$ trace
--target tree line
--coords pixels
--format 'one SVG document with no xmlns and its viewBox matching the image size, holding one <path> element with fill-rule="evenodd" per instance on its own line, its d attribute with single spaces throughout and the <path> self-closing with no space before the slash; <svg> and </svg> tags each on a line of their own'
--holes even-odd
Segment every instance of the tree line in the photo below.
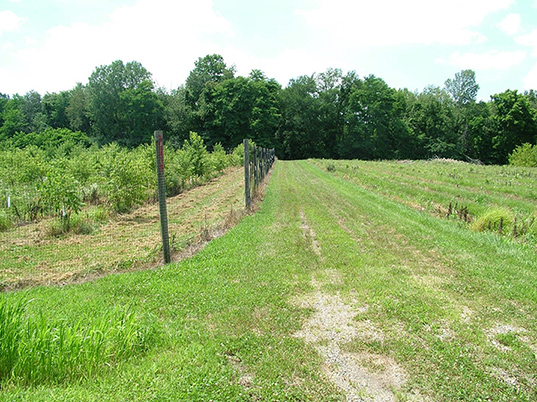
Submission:
<svg viewBox="0 0 537 402">
<path fill-rule="evenodd" d="M 198 133 L 210 150 L 218 144 L 227 150 L 233 149 L 246 137 L 263 147 L 275 148 L 278 157 L 286 159 L 310 158 L 385 159 L 424 159 L 436 157 L 475 161 L 490 164 L 505 164 L 515 149 L 525 144 L 535 145 L 537 141 L 537 92 L 509 90 L 493 95 L 488 102 L 475 100 L 479 87 L 473 70 L 463 70 L 445 82 L 444 87 L 428 86 L 420 92 L 392 88 L 382 79 L 373 75 L 360 77 L 353 71 L 345 73 L 339 69 L 293 78 L 285 88 L 259 70 L 253 70 L 247 77 L 237 76 L 235 67 L 227 65 L 222 56 L 214 54 L 199 58 L 183 85 L 170 91 L 157 87 L 150 73 L 139 63 L 118 61 L 96 68 L 85 84 L 79 83 L 71 90 L 41 95 L 33 90 L 21 96 L 0 94 L 0 143 L 19 147 L 43 137 L 58 135 L 58 130 L 69 138 L 103 145 L 111 143 L 132 147 L 150 142 L 154 129 L 164 130 L 169 144 L 180 147 L 193 131 Z"/>
</svg>

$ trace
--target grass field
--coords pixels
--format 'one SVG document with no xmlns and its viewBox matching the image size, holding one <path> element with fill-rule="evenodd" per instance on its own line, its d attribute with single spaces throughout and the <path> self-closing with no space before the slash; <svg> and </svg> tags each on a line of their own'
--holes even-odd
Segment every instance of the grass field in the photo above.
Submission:
<svg viewBox="0 0 537 402">
<path fill-rule="evenodd" d="M 25 343 L 47 338 L 46 347 L 38 348 L 33 372 L 17 367 L 17 349 L 12 353 L 16 375 L 2 375 L 0 399 L 8 401 L 195 400 L 204 401 L 289 400 L 442 401 L 528 401 L 537 400 L 537 252 L 531 219 L 536 210 L 535 170 L 479 166 L 448 162 L 386 163 L 339 161 L 277 162 L 261 208 L 190 259 L 153 270 L 121 273 L 76 285 L 41 287 L 1 294 L 0 319 L 8 320 L 1 312 L 19 310 L 20 321 L 0 328 L 14 328 L 11 340 L 26 333 Z M 72 348 L 58 346 L 57 338 L 43 336 L 67 325 L 94 340 L 82 349 L 91 356 L 100 343 L 95 329 L 112 334 L 114 341 L 87 366 L 72 356 Z M 492 209 L 507 208 L 525 229 L 515 229 L 506 222 L 503 231 L 472 226 Z M 39 374 L 39 351 L 50 350 L 57 356 Z M 456 208 L 467 207 L 469 219 L 460 220 Z M 69 362 L 65 371 L 51 369 L 57 361 Z M 16 332 L 26 325 L 34 330 Z"/>
</svg>

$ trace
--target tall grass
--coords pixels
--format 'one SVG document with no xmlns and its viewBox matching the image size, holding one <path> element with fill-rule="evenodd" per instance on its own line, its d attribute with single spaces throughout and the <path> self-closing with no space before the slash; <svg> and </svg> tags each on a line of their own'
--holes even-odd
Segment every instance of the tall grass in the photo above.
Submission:
<svg viewBox="0 0 537 402">
<path fill-rule="evenodd" d="M 154 332 L 151 325 L 145 325 L 129 310 L 113 310 L 91 320 L 83 319 L 73 324 L 62 320 L 51 320 L 41 313 L 37 316 L 29 316 L 26 311 L 27 301 L 20 299 L 16 304 L 10 304 L 4 299 L 0 299 L 0 383 L 9 380 L 27 385 L 68 380 L 78 380 L 90 377 L 98 372 L 119 362 L 141 353 L 147 349 Z"/>
</svg>

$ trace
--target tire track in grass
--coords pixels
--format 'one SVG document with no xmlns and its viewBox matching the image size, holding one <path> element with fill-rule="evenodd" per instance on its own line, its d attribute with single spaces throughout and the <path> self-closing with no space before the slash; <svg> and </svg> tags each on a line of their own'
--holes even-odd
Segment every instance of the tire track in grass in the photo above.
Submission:
<svg viewBox="0 0 537 402">
<path fill-rule="evenodd" d="M 340 194 L 331 190 L 326 185 L 304 170 L 302 165 L 294 168 L 299 171 L 300 177 L 297 181 L 310 190 L 311 199 L 308 204 L 300 209 L 299 213 L 303 235 L 307 240 L 307 245 L 319 261 L 320 270 L 312 273 L 312 286 L 314 291 L 295 299 L 294 303 L 303 308 L 312 309 L 314 313 L 294 336 L 303 339 L 306 343 L 311 344 L 324 360 L 322 371 L 331 382 L 344 392 L 347 401 L 369 401 L 390 402 L 398 400 L 396 394 L 402 395 L 401 387 L 407 382 L 407 373 L 392 357 L 366 352 L 354 353 L 346 350 L 345 345 L 358 339 L 365 341 L 382 341 L 384 334 L 369 321 L 357 321 L 355 316 L 367 312 L 368 306 L 362 305 L 356 300 L 351 300 L 350 305 L 344 302 L 339 292 L 333 294 L 326 291 L 324 287 L 337 287 L 343 284 L 344 279 L 338 270 L 329 266 L 334 263 L 332 253 L 326 259 L 322 250 L 331 248 L 329 244 L 325 246 L 318 240 L 315 229 L 305 209 L 314 215 L 324 209 L 324 216 L 333 218 L 349 237 L 357 238 L 343 223 L 359 210 L 343 200 Z M 344 204 L 353 211 L 343 218 L 337 212 L 344 213 L 347 209 L 340 208 Z M 407 400 L 424 400 L 416 395 L 406 395 Z"/>
<path fill-rule="evenodd" d="M 472 399 L 489 398 L 491 388 L 496 390 L 491 400 L 503 400 L 520 394 L 523 400 L 534 393 L 534 371 L 527 359 L 535 349 L 533 320 L 523 312 L 532 310 L 532 298 L 525 300 L 512 290 L 516 287 L 523 294 L 528 294 L 522 278 L 534 283 L 535 275 L 528 268 L 528 250 L 516 244 L 506 245 L 498 241 L 490 241 L 489 236 L 467 232 L 455 225 L 420 213 L 336 176 L 328 174 L 306 162 L 297 162 L 297 181 L 302 187 L 307 221 L 318 236 L 317 240 L 332 271 L 335 264 L 343 279 L 340 284 L 321 282 L 319 288 L 323 295 L 341 295 L 341 302 L 334 298 L 323 303 L 318 293 L 311 293 L 311 302 L 304 305 L 319 312 L 326 306 L 338 306 L 344 312 L 347 305 L 359 310 L 364 302 L 371 306 L 367 313 L 354 315 L 351 322 L 362 324 L 370 319 L 374 328 L 385 335 L 385 340 L 374 343 L 355 335 L 350 342 L 339 342 L 340 356 L 349 351 L 360 354 L 364 351 L 376 354 L 380 351 L 395 359 L 416 377 L 408 376 L 409 386 L 402 387 L 411 393 L 404 398 L 426 398 L 413 391 L 418 387 L 436 400 Z M 504 333 L 486 330 L 497 326 L 521 329 Z M 522 269 L 519 276 L 504 276 L 517 268 Z M 497 349 L 514 361 L 497 356 Z M 352 293 L 353 284 L 359 293 L 357 298 Z M 519 346 L 499 348 L 502 343 Z M 372 365 L 365 360 L 364 364 L 369 370 Z M 337 342 L 324 339 L 324 343 Z"/>
</svg>

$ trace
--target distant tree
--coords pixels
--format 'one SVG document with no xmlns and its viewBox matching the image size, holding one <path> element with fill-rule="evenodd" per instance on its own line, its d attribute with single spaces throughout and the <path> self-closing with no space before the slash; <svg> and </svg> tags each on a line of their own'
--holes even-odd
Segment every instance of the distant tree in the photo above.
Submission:
<svg viewBox="0 0 537 402">
<path fill-rule="evenodd" d="M 41 132 L 47 128 L 46 117 L 44 113 L 41 95 L 35 91 L 30 91 L 22 97 L 22 101 L 20 105 L 25 121 L 26 125 L 24 132 Z"/>
<path fill-rule="evenodd" d="M 356 80 L 352 88 L 345 112 L 345 124 L 343 136 L 343 140 L 340 144 L 340 152 L 343 157 L 367 159 L 389 159 L 399 157 L 398 152 L 402 142 L 406 136 L 405 129 L 400 112 L 396 106 L 396 91 L 390 87 L 380 78 L 371 75 L 362 80 Z"/>
<path fill-rule="evenodd" d="M 42 106 L 41 97 L 36 91 L 30 91 L 23 96 L 16 94 L 11 98 L 3 101 L 3 109 L 2 117 L 3 123 L 0 129 L 0 140 L 4 140 L 9 138 L 20 132 L 26 133 L 35 132 L 41 132 L 47 128 L 46 118 Z"/>
<path fill-rule="evenodd" d="M 14 136 L 18 132 L 25 132 L 27 127 L 27 123 L 22 109 L 23 98 L 17 94 L 16 95 L 4 102 L 2 117 L 2 125 L 0 128 L 0 141 L 8 139 Z"/>
<path fill-rule="evenodd" d="M 92 125 L 92 131 L 100 143 L 117 142 L 124 145 L 133 146 L 150 141 L 153 131 L 163 124 L 163 106 L 153 91 L 154 87 L 150 74 L 139 62 L 130 62 L 126 64 L 118 60 L 109 65 L 99 67 L 90 75 L 87 91 L 88 110 Z"/>
<path fill-rule="evenodd" d="M 249 79 L 249 85 L 254 95 L 249 125 L 250 131 L 252 133 L 251 137 L 257 145 L 268 148 L 274 147 L 275 138 L 275 134 L 281 122 L 281 112 L 278 97 L 281 87 L 279 83 L 273 79 L 269 79 L 263 74 L 260 76 Z"/>
<path fill-rule="evenodd" d="M 416 151 L 412 157 L 418 159 L 437 157 L 452 158 L 459 158 L 459 154 L 457 150 L 457 135 L 453 128 L 454 120 L 453 114 L 454 110 L 452 100 L 447 92 L 439 87 L 430 86 L 425 88 L 422 93 L 417 94 L 409 106 L 406 113 L 406 123 L 411 132 L 411 136 L 417 143 Z"/>
<path fill-rule="evenodd" d="M 225 80 L 219 83 L 214 83 L 206 87 L 202 95 L 199 114 L 203 122 L 203 137 L 210 147 L 218 143 L 228 149 L 234 148 L 245 138 L 251 139 L 259 145 L 267 147 L 272 146 L 275 132 L 279 123 L 280 115 L 277 94 L 280 89 L 279 84 L 273 80 L 264 79 L 264 74 L 255 74 L 255 79 L 240 77 Z"/>
<path fill-rule="evenodd" d="M 322 156 L 326 149 L 326 145 L 322 139 L 322 130 L 319 124 L 320 108 L 317 86 L 315 75 L 310 76 L 302 76 L 295 79 L 291 79 L 288 86 L 280 92 L 280 105 L 282 113 L 282 123 L 276 135 L 276 141 L 277 152 L 280 157 L 290 159 L 301 159 L 318 156 Z"/>
<path fill-rule="evenodd" d="M 324 156 L 333 158 L 338 156 L 337 151 L 337 141 L 341 138 L 344 122 L 344 103 L 346 99 L 342 93 L 342 87 L 344 79 L 342 70 L 329 68 L 324 72 L 320 73 L 316 76 L 316 80 L 319 99 L 319 124 L 324 145 L 324 149 L 320 149 L 318 156 Z"/>
<path fill-rule="evenodd" d="M 4 116 L 3 118 L 4 111 L 8 102 L 10 98 L 7 94 L 0 93 L 0 128 L 4 123 Z"/>
<path fill-rule="evenodd" d="M 185 86 L 186 90 L 186 101 L 195 109 L 203 91 L 207 83 L 217 83 L 234 77 L 235 69 L 236 68 L 227 66 L 222 56 L 217 54 L 212 54 L 199 59 L 194 63 L 196 67 L 192 70 L 187 78 Z"/>
<path fill-rule="evenodd" d="M 467 104 L 471 102 L 475 102 L 479 88 L 479 86 L 476 82 L 475 72 L 469 69 L 456 73 L 454 79 L 449 79 L 445 81 L 445 86 L 446 90 L 451 96 L 455 102 L 459 107 Z"/>
<path fill-rule="evenodd" d="M 467 158 L 489 164 L 495 162 L 493 143 L 493 137 L 497 135 L 496 123 L 492 118 L 490 103 L 482 102 L 470 104 L 467 112 L 468 120 L 468 130 L 466 156 Z"/>
<path fill-rule="evenodd" d="M 193 128 L 193 109 L 187 104 L 186 97 L 186 90 L 184 85 L 172 90 L 170 94 L 160 93 L 161 102 L 164 104 L 164 116 L 169 133 L 168 134 L 168 138 L 172 145 L 177 148 L 181 147 L 184 141 L 189 138 L 189 133 L 195 129 L 199 131 L 199 127 Z"/>
<path fill-rule="evenodd" d="M 475 104 L 479 86 L 476 82 L 475 72 L 472 70 L 464 70 L 455 74 L 454 79 L 449 79 L 445 81 L 445 89 L 451 96 L 455 103 L 456 109 L 453 114 L 454 120 L 454 124 L 453 128 L 457 131 L 458 142 L 457 143 L 458 152 L 462 155 L 467 155 L 469 151 L 468 133 L 470 116 L 469 115 L 471 105 Z"/>
<path fill-rule="evenodd" d="M 507 90 L 507 91 L 491 96 L 491 105 L 493 113 L 492 117 L 496 125 L 497 134 L 493 139 L 495 163 L 504 164 L 508 162 L 508 156 L 516 147 L 525 143 L 535 144 L 537 140 L 537 112 L 532 106 L 530 100 L 526 95 L 520 94 L 515 90 Z"/>
<path fill-rule="evenodd" d="M 69 104 L 71 95 L 71 91 L 63 91 L 59 93 L 53 93 L 44 95 L 42 101 L 43 111 L 45 115 L 47 126 L 54 128 L 70 128 L 70 123 L 67 111 Z"/>
<path fill-rule="evenodd" d="M 66 114 L 68 118 L 70 128 L 75 131 L 81 131 L 90 134 L 91 125 L 88 108 L 88 92 L 86 87 L 79 82 L 70 92 L 69 99 L 69 103 L 66 109 Z"/>
</svg>

